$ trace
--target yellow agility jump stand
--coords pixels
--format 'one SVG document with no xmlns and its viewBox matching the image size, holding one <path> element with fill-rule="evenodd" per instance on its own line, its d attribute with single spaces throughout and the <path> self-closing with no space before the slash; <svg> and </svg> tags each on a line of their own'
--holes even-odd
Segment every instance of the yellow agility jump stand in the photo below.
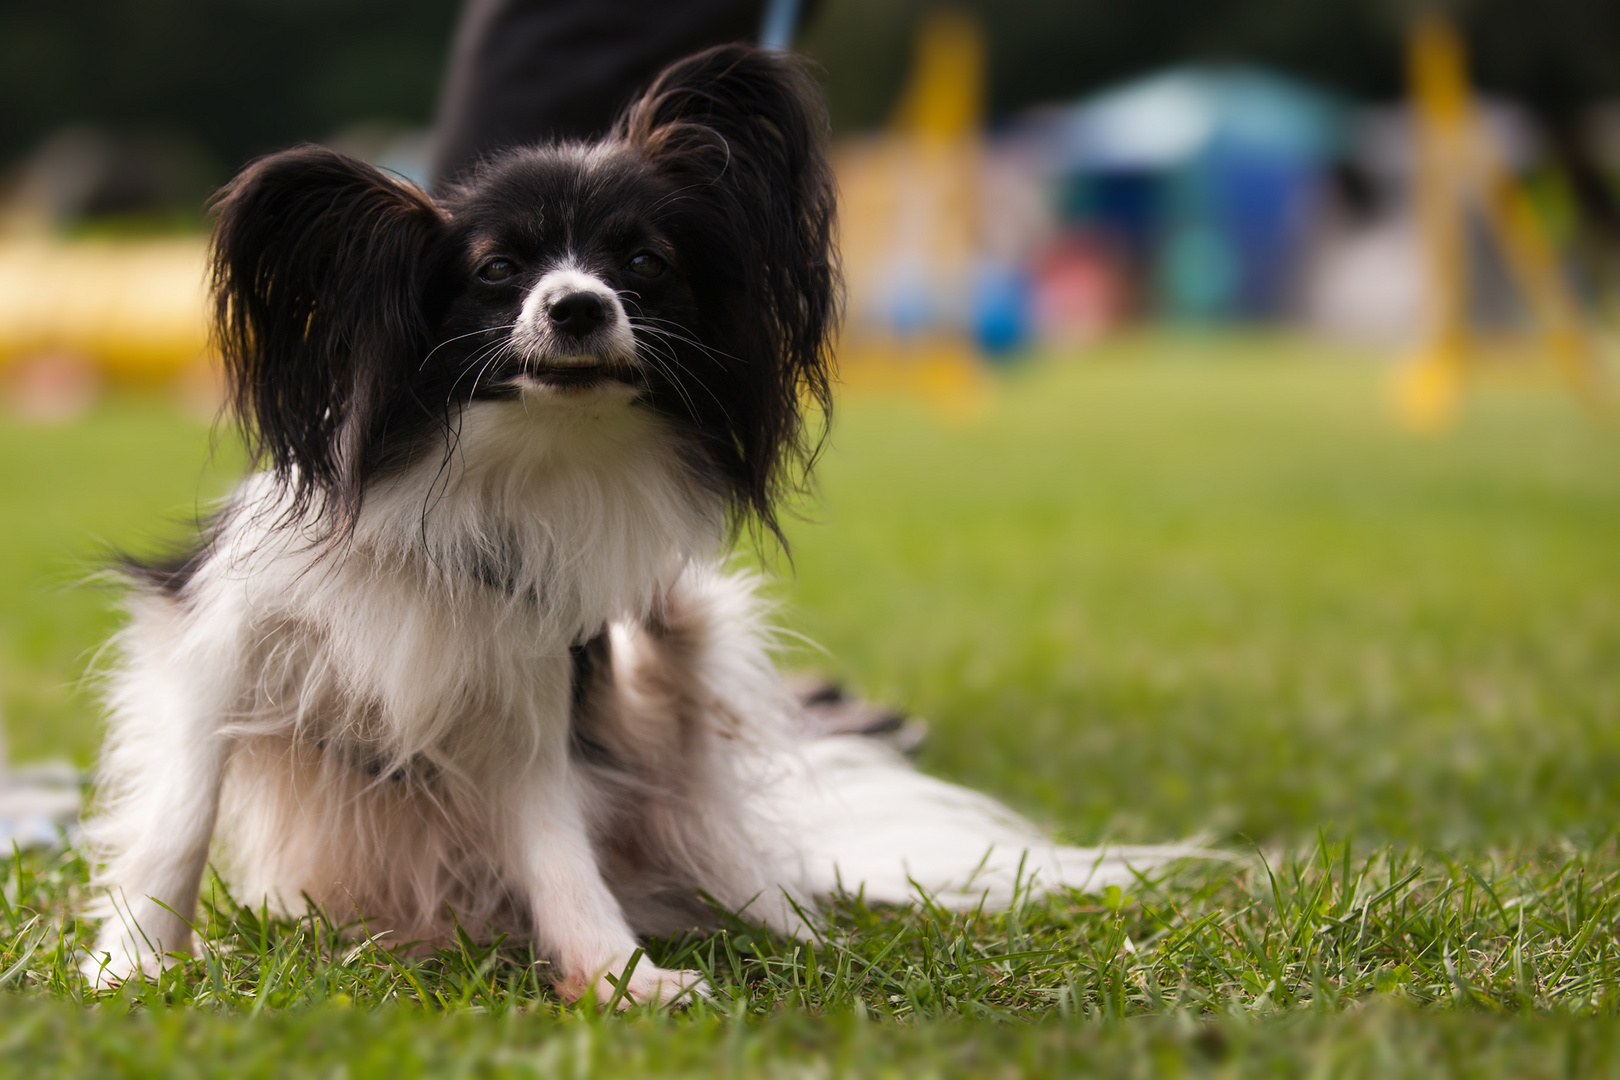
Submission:
<svg viewBox="0 0 1620 1080">
<path fill-rule="evenodd" d="M 1415 427 L 1428 430 L 1443 426 L 1455 418 L 1463 383 L 1479 361 L 1480 343 L 1470 327 L 1466 222 L 1471 209 L 1479 211 L 1533 320 L 1543 354 L 1583 399 L 1595 403 L 1599 393 L 1599 365 L 1579 308 L 1531 204 L 1513 180 L 1487 134 L 1475 122 L 1462 44 L 1452 25 L 1437 15 L 1417 20 L 1411 34 L 1410 63 L 1415 110 L 1417 155 L 1416 186 L 1429 291 L 1429 324 L 1424 342 L 1400 371 L 1396 389 L 1400 412 Z"/>
<path fill-rule="evenodd" d="M 0 238 L 0 384 L 13 366 L 44 358 L 71 358 L 111 381 L 162 386 L 206 361 L 208 316 L 206 238 L 200 235 L 134 240 L 64 240 L 49 236 Z"/>
<path fill-rule="evenodd" d="M 946 7 L 925 17 L 919 26 L 912 70 L 889 129 L 881 138 L 848 142 L 835 154 L 841 190 L 841 249 L 852 305 L 886 292 L 901 265 L 928 270 L 927 286 L 965 292 L 979 245 L 978 175 L 985 92 L 985 50 L 981 29 L 967 13 Z M 958 327 L 929 326 L 902 333 L 854 318 L 839 345 L 841 377 L 847 387 L 917 394 L 949 415 L 973 415 L 993 387 L 973 344 Z"/>
</svg>

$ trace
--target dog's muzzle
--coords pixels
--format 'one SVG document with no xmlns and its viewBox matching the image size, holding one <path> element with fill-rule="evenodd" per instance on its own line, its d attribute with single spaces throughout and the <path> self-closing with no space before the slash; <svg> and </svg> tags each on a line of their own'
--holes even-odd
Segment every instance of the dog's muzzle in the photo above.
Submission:
<svg viewBox="0 0 1620 1080">
<path fill-rule="evenodd" d="M 548 272 L 527 295 L 513 332 L 513 340 L 531 375 L 554 381 L 587 376 L 628 376 L 635 364 L 635 343 L 627 316 L 617 294 L 602 280 L 579 270 L 565 269 Z"/>
</svg>

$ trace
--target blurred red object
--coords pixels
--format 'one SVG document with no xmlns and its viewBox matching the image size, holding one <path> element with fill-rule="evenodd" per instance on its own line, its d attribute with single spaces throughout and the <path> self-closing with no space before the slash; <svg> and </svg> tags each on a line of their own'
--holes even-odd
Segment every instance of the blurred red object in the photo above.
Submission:
<svg viewBox="0 0 1620 1080">
<path fill-rule="evenodd" d="M 1126 315 L 1128 300 L 1125 276 L 1118 260 L 1107 244 L 1082 232 L 1063 236 L 1035 261 L 1033 301 L 1037 332 L 1048 344 L 1073 345 L 1089 343 L 1119 324 Z"/>
<path fill-rule="evenodd" d="M 5 382 L 10 411 L 19 418 L 38 423 L 60 423 L 78 419 L 93 408 L 102 391 L 102 379 L 95 366 L 85 357 L 66 352 L 39 354 L 12 363 Z"/>
</svg>

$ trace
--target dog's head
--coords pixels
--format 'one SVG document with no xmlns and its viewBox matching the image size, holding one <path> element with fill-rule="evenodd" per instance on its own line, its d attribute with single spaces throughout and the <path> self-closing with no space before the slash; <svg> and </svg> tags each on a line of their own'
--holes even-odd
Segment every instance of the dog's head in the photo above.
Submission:
<svg viewBox="0 0 1620 1080">
<path fill-rule="evenodd" d="M 775 501 L 813 454 L 803 410 L 829 402 L 829 338 L 837 312 L 838 281 L 832 237 L 836 195 L 822 148 L 827 123 L 813 83 L 786 58 L 739 45 L 700 53 L 667 69 L 603 142 L 520 149 L 491 159 L 436 198 L 353 159 L 315 146 L 291 150 L 250 164 L 221 194 L 213 250 L 216 337 L 230 376 L 233 401 L 258 461 L 287 484 L 300 513 L 317 507 L 335 530 L 352 523 L 370 481 L 447 446 L 459 409 L 476 398 L 617 396 L 630 408 L 653 409 L 683 433 L 698 478 L 715 486 L 736 513 L 776 530 Z"/>
</svg>

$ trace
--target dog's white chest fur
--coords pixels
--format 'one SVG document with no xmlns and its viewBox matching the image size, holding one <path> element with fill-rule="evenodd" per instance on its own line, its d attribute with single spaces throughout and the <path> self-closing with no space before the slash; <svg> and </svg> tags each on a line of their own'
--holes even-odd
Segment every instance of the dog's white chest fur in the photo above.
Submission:
<svg viewBox="0 0 1620 1080">
<path fill-rule="evenodd" d="M 353 534 L 334 543 L 317 543 L 298 530 L 279 527 L 279 489 L 264 476 L 248 481 L 234 502 L 214 553 L 182 611 L 168 613 L 206 651 L 236 640 L 234 662 L 220 666 L 246 683 L 222 691 L 237 701 L 233 729 L 246 734 L 291 730 L 359 743 L 396 765 L 405 758 L 442 758 L 442 768 L 494 741 L 507 743 L 505 753 L 533 745 L 542 726 L 567 722 L 571 648 L 616 621 L 642 621 L 692 560 L 711 557 L 721 528 L 719 503 L 697 491 L 657 419 L 617 397 L 606 400 L 485 402 L 467 408 L 453 457 L 421 461 L 368 495 Z"/>
</svg>

